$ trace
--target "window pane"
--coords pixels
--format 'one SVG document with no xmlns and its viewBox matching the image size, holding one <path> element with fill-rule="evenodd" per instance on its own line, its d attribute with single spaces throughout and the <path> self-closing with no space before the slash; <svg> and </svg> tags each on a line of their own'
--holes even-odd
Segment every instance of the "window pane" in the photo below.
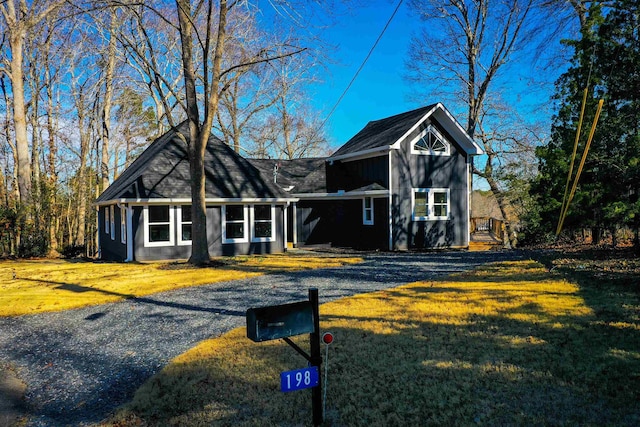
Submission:
<svg viewBox="0 0 640 427">
<path fill-rule="evenodd" d="M 191 222 L 192 220 L 192 214 L 191 205 L 182 205 L 181 208 L 181 214 L 182 222 Z"/>
<path fill-rule="evenodd" d="M 421 138 L 414 144 L 414 148 L 415 150 L 424 151 L 428 151 L 428 145 L 424 138 L 425 137 Z"/>
<path fill-rule="evenodd" d="M 365 210 L 365 221 L 370 222 L 372 221 L 372 212 L 369 210 Z"/>
<path fill-rule="evenodd" d="M 226 226 L 226 239 L 244 238 L 244 223 L 227 223 Z"/>
<path fill-rule="evenodd" d="M 181 240 L 185 241 L 189 241 L 193 239 L 192 238 L 191 224 L 183 224 L 181 230 Z"/>
<path fill-rule="evenodd" d="M 170 232 L 169 225 L 149 225 L 149 242 L 165 242 L 170 241 Z"/>
<path fill-rule="evenodd" d="M 169 222 L 169 206 L 148 206 L 148 217 L 150 223 L 165 222 Z"/>
<path fill-rule="evenodd" d="M 254 216 L 255 220 L 265 220 L 270 221 L 271 219 L 271 206 L 269 205 L 257 205 L 255 206 L 254 207 Z"/>
<path fill-rule="evenodd" d="M 365 198 L 364 201 L 365 209 L 370 209 L 372 206 L 372 199 L 370 198 Z"/>
<path fill-rule="evenodd" d="M 244 219 L 244 207 L 241 205 L 230 205 L 226 206 L 226 220 L 229 221 L 234 221 L 238 220 L 240 221 Z"/>
<path fill-rule="evenodd" d="M 256 222 L 255 225 L 255 237 L 258 238 L 268 238 L 272 237 L 272 226 L 271 221 L 266 221 L 268 222 Z"/>
<path fill-rule="evenodd" d="M 427 208 L 427 202 L 428 192 L 415 192 L 414 195 L 415 204 L 414 209 L 414 216 L 423 217 L 428 215 Z"/>
<path fill-rule="evenodd" d="M 436 140 L 433 145 L 432 150 L 435 152 L 446 152 L 446 147 L 442 141 L 438 140 Z"/>
<path fill-rule="evenodd" d="M 434 203 L 437 204 L 446 204 L 447 202 L 447 193 L 445 192 L 434 192 Z"/>
<path fill-rule="evenodd" d="M 434 208 L 434 215 L 438 217 L 446 217 L 447 215 L 447 206 L 445 205 L 435 205 Z"/>
</svg>

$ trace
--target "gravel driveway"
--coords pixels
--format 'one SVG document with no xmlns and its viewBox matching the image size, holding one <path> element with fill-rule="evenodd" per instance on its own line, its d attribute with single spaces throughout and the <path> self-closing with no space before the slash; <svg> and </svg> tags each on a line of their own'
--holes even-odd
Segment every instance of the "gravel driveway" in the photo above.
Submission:
<svg viewBox="0 0 640 427">
<path fill-rule="evenodd" d="M 87 425 L 103 420 L 120 405 L 128 401 L 139 386 L 176 356 L 184 352 L 202 340 L 220 335 L 245 323 L 245 313 L 248 308 L 280 304 L 306 299 L 311 286 L 319 289 L 320 303 L 355 294 L 389 288 L 415 281 L 433 278 L 468 269 L 488 262 L 523 258 L 523 253 L 513 252 L 466 252 L 379 254 L 364 255 L 365 262 L 357 265 L 284 274 L 265 275 L 249 279 L 176 290 L 114 303 L 61 312 L 0 319 L 0 363 L 8 363 L 15 367 L 20 378 L 27 383 L 26 403 L 29 411 L 29 425 L 40 426 Z"/>
</svg>

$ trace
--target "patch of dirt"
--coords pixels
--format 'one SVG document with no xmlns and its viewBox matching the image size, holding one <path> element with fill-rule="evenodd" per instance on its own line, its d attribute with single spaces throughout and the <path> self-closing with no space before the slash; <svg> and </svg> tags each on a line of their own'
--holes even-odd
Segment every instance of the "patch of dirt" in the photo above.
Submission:
<svg viewBox="0 0 640 427">
<path fill-rule="evenodd" d="M 23 398 L 27 386 L 20 380 L 12 369 L 6 366 L 0 366 L 0 426 L 8 426 L 8 427 L 21 425 L 21 421 L 26 415 Z"/>
</svg>

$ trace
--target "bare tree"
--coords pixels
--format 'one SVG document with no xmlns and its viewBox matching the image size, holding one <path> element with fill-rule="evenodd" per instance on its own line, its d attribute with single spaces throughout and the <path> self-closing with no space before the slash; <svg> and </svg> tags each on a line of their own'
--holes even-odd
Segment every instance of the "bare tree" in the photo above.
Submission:
<svg viewBox="0 0 640 427">
<path fill-rule="evenodd" d="M 101 189 L 104 191 L 109 185 L 109 168 L 108 164 L 109 158 L 109 149 L 111 134 L 111 114 L 114 86 L 114 75 L 116 63 L 116 30 L 118 23 L 117 7 L 113 7 L 109 9 L 108 44 L 106 55 L 106 65 L 104 81 L 105 89 L 102 111 L 102 128 L 101 137 L 102 141 L 101 154 Z"/>
<path fill-rule="evenodd" d="M 189 155 L 191 184 L 193 237 L 190 264 L 201 264 L 209 262 L 206 225 L 204 155 L 214 120 L 217 114 L 221 95 L 228 89 L 223 78 L 235 70 L 293 55 L 305 50 L 297 47 L 292 43 L 265 41 L 269 44 L 257 44 L 247 47 L 247 53 L 239 57 L 238 62 L 230 61 L 223 67 L 225 48 L 230 38 L 243 28 L 244 22 L 252 17 L 255 12 L 245 8 L 245 2 L 221 0 L 216 4 L 211 0 L 194 5 L 188 0 L 176 0 L 181 44 L 187 118 L 189 125 Z M 199 92 L 205 102 L 201 111 L 198 98 Z M 196 72 L 196 58 L 200 59 L 201 68 Z"/>
<path fill-rule="evenodd" d="M 222 93 L 215 126 L 221 134 L 224 141 L 240 154 L 243 149 L 245 154 L 253 152 L 247 143 L 250 138 L 249 134 L 255 134 L 259 132 L 258 125 L 261 114 L 271 107 L 278 100 L 273 95 L 273 87 L 267 73 L 250 71 L 233 75 L 226 84 L 227 90 Z"/>
<path fill-rule="evenodd" d="M 7 0 L 0 3 L 0 12 L 4 20 L 5 34 L 9 40 L 9 54 L 4 57 L 4 64 L 0 71 L 8 76 L 11 82 L 13 99 L 12 108 L 15 137 L 15 145 L 17 161 L 17 172 L 20 201 L 23 206 L 30 206 L 32 198 L 31 189 L 31 163 L 29 151 L 29 141 L 27 133 L 27 117 L 24 82 L 25 77 L 23 60 L 24 56 L 24 47 L 25 37 L 35 28 L 50 14 L 54 13 L 67 0 L 43 1 L 34 1 L 29 5 L 23 1 Z"/>
<path fill-rule="evenodd" d="M 124 51 L 126 64 L 131 68 L 130 80 L 137 86 L 136 91 L 151 97 L 155 110 L 158 136 L 166 131 L 166 125 L 174 126 L 183 119 L 185 110 L 182 68 L 177 26 L 170 18 L 175 19 L 175 10 L 166 5 L 151 9 L 140 3 L 135 3 L 123 10 L 126 18 L 116 35 Z"/>
<path fill-rule="evenodd" d="M 537 15 L 542 13 L 541 5 L 531 0 L 501 0 L 493 2 L 486 0 L 451 0 L 445 3 L 432 0 L 413 0 L 411 4 L 416 14 L 427 24 L 411 44 L 408 65 L 412 78 L 421 83 L 438 81 L 438 93 L 450 91 L 456 95 L 456 104 L 467 106 L 467 133 L 472 137 L 480 140 L 486 153 L 484 165 L 474 166 L 473 173 L 486 180 L 500 207 L 511 244 L 515 242 L 514 224 L 512 211 L 508 207 L 508 200 L 500 183 L 496 168 L 497 163 L 507 151 L 514 152 L 533 145 L 512 134 L 502 134 L 496 124 L 506 116 L 500 114 L 500 90 L 498 86 L 501 71 L 509 67 L 518 53 L 527 47 L 533 49 L 544 32 Z M 543 25 L 550 25 L 548 21 Z"/>
<path fill-rule="evenodd" d="M 263 114 L 259 132 L 254 136 L 255 154 L 259 157 L 269 157 L 290 159 L 322 155 L 326 155 L 329 151 L 327 139 L 321 125 L 321 119 L 318 113 L 311 108 L 307 93 L 305 89 L 308 84 L 316 81 L 313 72 L 313 66 L 300 58 L 292 58 L 288 57 L 269 64 L 269 68 L 273 76 L 270 86 L 273 98 L 273 102 L 268 111 Z"/>
</svg>

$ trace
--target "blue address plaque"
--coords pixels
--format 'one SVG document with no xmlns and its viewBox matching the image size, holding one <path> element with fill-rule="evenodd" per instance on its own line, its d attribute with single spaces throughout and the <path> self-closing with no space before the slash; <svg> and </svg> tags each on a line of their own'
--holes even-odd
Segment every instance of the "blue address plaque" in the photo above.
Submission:
<svg viewBox="0 0 640 427">
<path fill-rule="evenodd" d="M 291 371 L 283 372 L 281 374 L 281 392 L 287 392 L 316 387 L 319 383 L 319 375 L 317 366 L 312 366 L 310 367 Z"/>
</svg>

